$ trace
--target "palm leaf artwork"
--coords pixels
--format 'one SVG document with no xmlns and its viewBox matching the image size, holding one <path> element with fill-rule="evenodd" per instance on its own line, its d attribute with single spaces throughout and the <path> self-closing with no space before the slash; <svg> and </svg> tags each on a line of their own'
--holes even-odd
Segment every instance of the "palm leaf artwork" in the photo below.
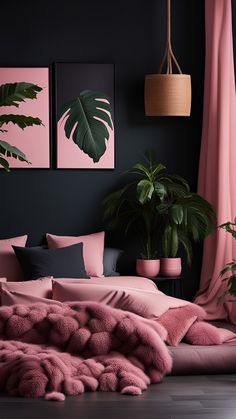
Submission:
<svg viewBox="0 0 236 419">
<path fill-rule="evenodd" d="M 19 107 L 20 102 L 25 102 L 25 99 L 36 99 L 39 92 L 42 91 L 42 88 L 36 85 L 31 83 L 22 82 L 19 82 L 15 83 L 9 83 L 0 85 L 0 106 L 12 106 Z"/>
<path fill-rule="evenodd" d="M 105 152 L 110 135 L 109 133 L 108 126 L 113 131 L 112 110 L 108 96 L 105 93 L 88 90 L 83 90 L 79 96 L 64 105 L 61 110 L 58 117 L 58 122 L 63 116 L 65 136 L 70 139 L 72 135 L 72 139 L 77 146 L 92 159 L 94 163 L 98 162 Z"/>
<path fill-rule="evenodd" d="M 26 158 L 25 154 L 20 150 L 16 147 L 12 146 L 8 143 L 0 140 L 0 164 L 5 170 L 9 172 L 10 170 L 9 164 L 5 157 L 4 159 L 2 156 L 8 157 L 12 157 L 21 161 L 23 161 L 29 163 Z"/>
<path fill-rule="evenodd" d="M 18 126 L 19 128 L 24 129 L 27 127 L 35 125 L 42 125 L 42 121 L 39 118 L 30 116 L 20 115 L 7 114 L 5 115 L 0 115 L 0 127 L 4 124 L 12 123 Z M 4 130 L 4 132 L 7 132 L 7 130 Z"/>
<path fill-rule="evenodd" d="M 31 83 L 21 82 L 15 83 L 8 83 L 0 85 L 0 107 L 7 107 L 13 106 L 18 108 L 23 101 L 24 103 L 26 99 L 37 99 L 37 94 L 42 91 L 41 87 Z M 5 126 L 11 123 L 18 126 L 18 127 L 23 130 L 27 127 L 44 125 L 43 124 L 40 118 L 31 116 L 10 114 L 4 114 L 0 116 L 0 132 L 6 134 L 7 130 L 2 128 L 4 124 Z M 6 171 L 10 171 L 9 160 L 8 162 L 7 158 L 12 157 L 21 161 L 29 163 L 24 153 L 16 147 L 3 140 L 0 140 L 0 164 Z"/>
</svg>

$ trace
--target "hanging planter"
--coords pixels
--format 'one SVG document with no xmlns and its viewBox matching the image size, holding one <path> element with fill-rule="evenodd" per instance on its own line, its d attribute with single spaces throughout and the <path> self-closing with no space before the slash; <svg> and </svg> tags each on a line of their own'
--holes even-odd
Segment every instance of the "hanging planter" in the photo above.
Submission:
<svg viewBox="0 0 236 419">
<path fill-rule="evenodd" d="M 166 48 L 158 74 L 153 74 L 145 76 L 145 114 L 148 116 L 190 116 L 191 108 L 191 79 L 190 75 L 183 74 L 172 49 L 171 42 L 171 23 L 170 0 L 167 0 L 167 35 Z M 177 74 L 173 74 L 173 63 L 179 72 Z M 161 73 L 166 65 L 166 74 Z"/>
</svg>

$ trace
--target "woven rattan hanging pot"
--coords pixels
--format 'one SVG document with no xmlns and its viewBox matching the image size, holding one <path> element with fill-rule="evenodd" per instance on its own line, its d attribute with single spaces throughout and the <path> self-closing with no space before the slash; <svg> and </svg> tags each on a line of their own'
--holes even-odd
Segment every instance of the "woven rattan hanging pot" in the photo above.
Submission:
<svg viewBox="0 0 236 419">
<path fill-rule="evenodd" d="M 154 74 L 146 75 L 145 80 L 145 90 L 144 94 L 145 98 L 145 114 L 148 116 L 190 116 L 191 110 L 191 79 L 190 75 L 183 74 L 172 49 L 171 42 L 171 15 L 170 0 L 167 0 L 167 33 L 166 48 L 158 74 Z M 178 74 L 173 74 L 173 62 L 178 70 Z M 161 73 L 166 65 L 166 74 Z"/>
</svg>

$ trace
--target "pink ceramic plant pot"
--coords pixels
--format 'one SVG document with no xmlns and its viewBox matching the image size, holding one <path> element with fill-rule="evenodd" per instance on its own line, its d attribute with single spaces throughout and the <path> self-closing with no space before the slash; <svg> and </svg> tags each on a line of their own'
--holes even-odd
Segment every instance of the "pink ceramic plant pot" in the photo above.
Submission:
<svg viewBox="0 0 236 419">
<path fill-rule="evenodd" d="M 182 267 L 181 258 L 161 258 L 161 275 L 164 276 L 169 277 L 173 277 L 180 276 L 182 271 Z"/>
<path fill-rule="evenodd" d="M 160 270 L 160 260 L 158 259 L 151 260 L 143 259 L 137 259 L 136 262 L 136 273 L 140 276 L 153 278 L 157 276 Z"/>
</svg>

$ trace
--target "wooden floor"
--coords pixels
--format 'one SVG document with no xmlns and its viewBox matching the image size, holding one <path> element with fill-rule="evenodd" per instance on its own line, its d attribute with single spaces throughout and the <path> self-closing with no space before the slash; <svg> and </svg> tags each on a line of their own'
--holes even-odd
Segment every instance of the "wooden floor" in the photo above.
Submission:
<svg viewBox="0 0 236 419">
<path fill-rule="evenodd" d="M 166 377 L 163 383 L 158 385 L 153 385 L 140 397 L 122 396 L 116 393 L 88 393 L 78 397 L 68 397 L 65 402 L 48 402 L 39 399 L 31 400 L 20 398 L 12 398 L 0 395 L 0 419 L 7 419 L 109 419 L 157 419 L 161 418 L 170 419 L 194 419 L 198 418 L 231 419 L 236 419 L 236 375 L 216 375 L 210 376 Z"/>
</svg>

